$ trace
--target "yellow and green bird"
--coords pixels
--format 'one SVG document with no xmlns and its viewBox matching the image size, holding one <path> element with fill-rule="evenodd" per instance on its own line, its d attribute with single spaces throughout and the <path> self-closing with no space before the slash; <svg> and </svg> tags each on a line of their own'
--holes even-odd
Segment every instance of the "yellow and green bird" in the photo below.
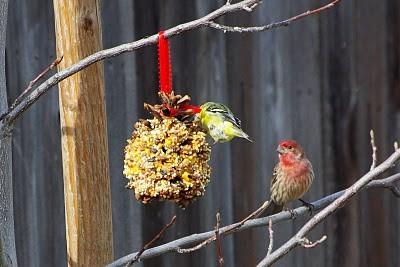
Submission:
<svg viewBox="0 0 400 267">
<path fill-rule="evenodd" d="M 245 132 L 241 128 L 241 121 L 236 117 L 234 115 L 228 107 L 223 104 L 211 102 L 207 102 L 201 105 L 200 119 L 201 123 L 208 133 L 213 139 L 214 143 L 221 142 L 221 143 L 230 141 L 235 137 L 239 137 L 244 138 L 249 141 L 253 142 Z"/>
</svg>

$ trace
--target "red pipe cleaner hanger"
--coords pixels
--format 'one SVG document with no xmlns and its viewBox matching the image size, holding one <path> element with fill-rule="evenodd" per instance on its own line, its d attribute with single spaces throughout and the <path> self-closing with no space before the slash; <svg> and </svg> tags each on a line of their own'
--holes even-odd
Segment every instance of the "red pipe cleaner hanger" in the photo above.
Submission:
<svg viewBox="0 0 400 267">
<path fill-rule="evenodd" d="M 169 42 L 164 35 L 164 31 L 160 31 L 158 34 L 158 46 L 159 80 L 160 92 L 170 95 L 172 92 L 172 68 L 170 58 Z M 167 107 L 169 111 L 169 116 L 174 116 L 178 115 L 180 111 L 187 111 L 191 110 L 194 113 L 199 113 L 201 110 L 199 106 L 191 105 L 185 102 L 179 105 L 179 109 L 175 109 L 171 107 Z"/>
<path fill-rule="evenodd" d="M 159 35 L 158 42 L 158 46 L 159 68 L 159 77 L 160 91 L 169 94 L 172 92 L 172 80 L 170 56 L 169 47 L 169 42 L 164 36 L 164 32 L 160 31 L 158 35 Z"/>
</svg>

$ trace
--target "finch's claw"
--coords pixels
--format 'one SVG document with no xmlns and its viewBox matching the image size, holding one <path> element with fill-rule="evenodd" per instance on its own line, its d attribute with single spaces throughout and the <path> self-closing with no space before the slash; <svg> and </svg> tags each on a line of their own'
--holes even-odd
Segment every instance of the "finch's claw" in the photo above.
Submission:
<svg viewBox="0 0 400 267">
<path fill-rule="evenodd" d="M 315 208 L 316 207 L 312 204 L 308 202 L 301 199 L 298 200 L 302 202 L 303 206 L 306 206 L 309 210 L 310 211 L 310 215 L 314 212 Z"/>
<path fill-rule="evenodd" d="M 285 207 L 285 210 L 289 212 L 290 212 L 291 215 L 291 219 L 296 219 L 297 215 L 297 213 L 292 209 Z"/>
<path fill-rule="evenodd" d="M 291 218 L 294 219 L 296 219 L 297 215 L 297 214 L 293 209 L 289 209 L 290 215 L 291 213 Z"/>
</svg>

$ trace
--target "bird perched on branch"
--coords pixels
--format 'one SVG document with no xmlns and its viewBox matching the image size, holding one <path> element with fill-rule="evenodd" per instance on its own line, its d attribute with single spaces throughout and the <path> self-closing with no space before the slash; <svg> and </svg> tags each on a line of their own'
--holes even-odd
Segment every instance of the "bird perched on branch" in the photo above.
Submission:
<svg viewBox="0 0 400 267">
<path fill-rule="evenodd" d="M 302 147 L 294 140 L 284 140 L 279 143 L 277 150 L 279 157 L 279 163 L 275 166 L 272 179 L 271 178 L 270 196 L 271 200 L 266 210 L 266 216 L 280 212 L 290 202 L 298 199 L 305 205 L 311 209 L 314 207 L 300 198 L 308 191 L 313 181 L 314 177 L 313 169 L 311 163 L 307 158 Z"/>
<path fill-rule="evenodd" d="M 205 102 L 201 107 L 200 117 L 200 121 L 203 126 L 207 131 L 209 135 L 214 139 L 214 143 L 221 142 L 221 143 L 230 141 L 235 137 L 239 137 L 244 138 L 249 141 L 253 142 L 245 132 L 241 128 L 241 121 L 236 117 L 234 115 L 228 107 L 222 104 L 218 103 L 210 102 Z"/>
</svg>

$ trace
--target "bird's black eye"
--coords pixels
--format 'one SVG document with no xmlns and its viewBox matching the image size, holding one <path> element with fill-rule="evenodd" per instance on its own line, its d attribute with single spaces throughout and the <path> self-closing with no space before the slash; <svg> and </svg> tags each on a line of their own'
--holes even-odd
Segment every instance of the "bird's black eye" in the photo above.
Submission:
<svg viewBox="0 0 400 267">
<path fill-rule="evenodd" d="M 288 148 L 289 149 L 293 149 L 293 147 L 289 145 Z"/>
</svg>

